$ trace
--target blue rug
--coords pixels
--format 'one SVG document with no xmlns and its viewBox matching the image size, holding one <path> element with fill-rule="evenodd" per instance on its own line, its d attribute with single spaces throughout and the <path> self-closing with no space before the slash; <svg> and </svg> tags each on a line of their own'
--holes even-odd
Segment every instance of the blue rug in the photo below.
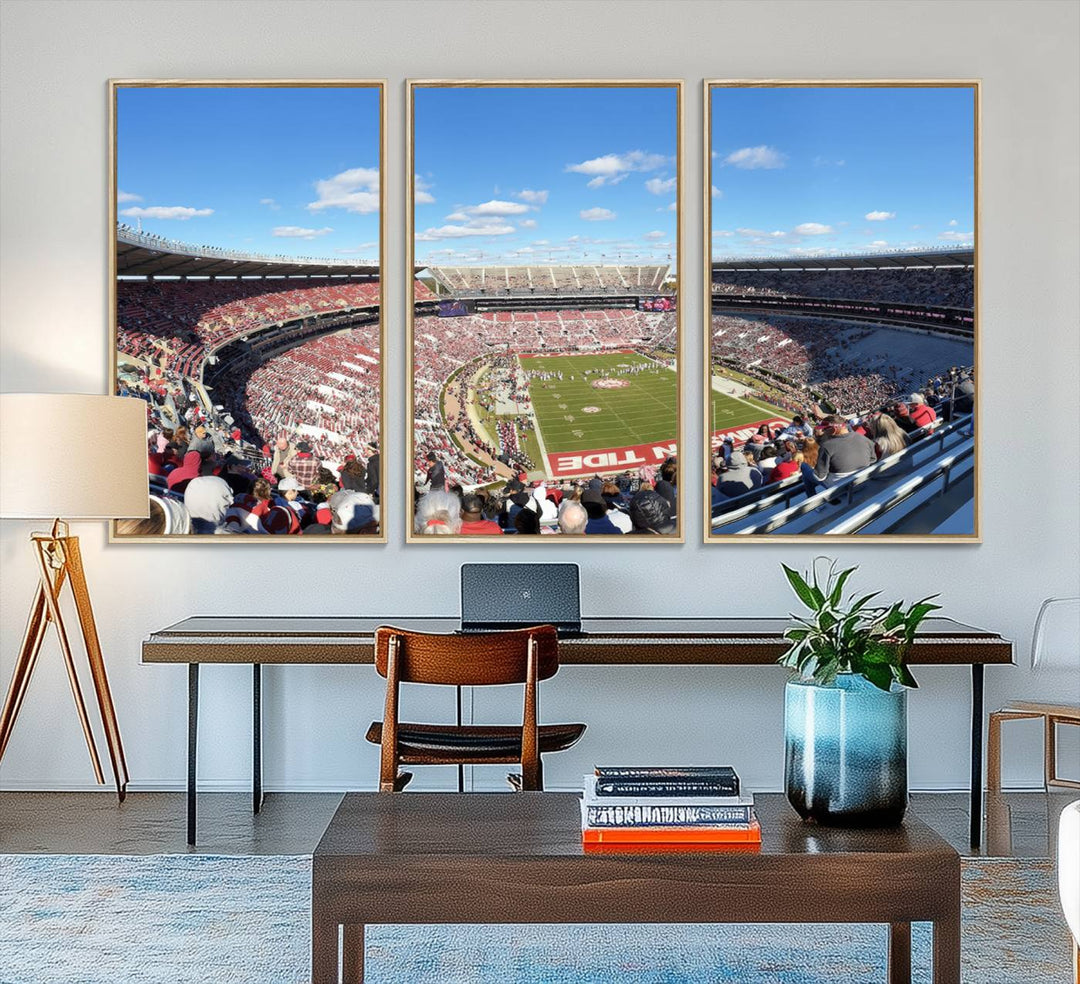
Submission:
<svg viewBox="0 0 1080 984">
<path fill-rule="evenodd" d="M 303 984 L 309 980 L 310 857 L 231 857 L 196 855 L 112 856 L 0 855 L 0 981 L 4 984 L 202 984 Z M 367 981 L 371 984 L 859 984 L 885 980 L 885 927 L 870 925 L 750 925 L 544 926 L 380 926 L 367 931 Z M 1058 908 L 1053 864 L 1045 860 L 973 859 L 963 861 L 963 979 L 970 984 L 1039 984 L 1066 980 L 1070 964 L 1067 931 Z M 914 982 L 930 983 L 930 927 L 913 927 Z"/>
</svg>

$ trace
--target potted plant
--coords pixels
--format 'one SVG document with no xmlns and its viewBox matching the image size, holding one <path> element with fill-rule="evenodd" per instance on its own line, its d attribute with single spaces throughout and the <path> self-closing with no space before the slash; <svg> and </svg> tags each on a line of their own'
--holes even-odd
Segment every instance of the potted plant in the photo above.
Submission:
<svg viewBox="0 0 1080 984">
<path fill-rule="evenodd" d="M 783 633 L 790 646 L 777 662 L 798 672 L 785 689 L 785 784 L 789 802 L 804 819 L 832 825 L 878 826 L 900 823 L 907 807 L 907 691 L 918 686 L 904 660 L 922 620 L 940 607 L 927 598 L 906 606 L 903 601 L 886 606 L 872 604 L 881 592 L 844 598 L 844 588 L 857 567 L 840 570 L 830 561 L 826 575 L 819 578 L 818 557 L 805 577 L 783 564 L 786 578 L 809 614 L 792 616 L 793 624 Z"/>
</svg>

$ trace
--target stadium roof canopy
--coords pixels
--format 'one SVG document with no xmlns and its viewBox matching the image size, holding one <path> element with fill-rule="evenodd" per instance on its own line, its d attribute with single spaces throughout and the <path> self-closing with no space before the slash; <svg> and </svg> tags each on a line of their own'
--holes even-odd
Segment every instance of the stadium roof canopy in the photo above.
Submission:
<svg viewBox="0 0 1080 984">
<path fill-rule="evenodd" d="M 227 277 L 308 276 L 312 277 L 375 276 L 379 275 L 379 263 L 373 260 L 353 261 L 335 259 L 262 255 L 198 245 L 193 245 L 149 235 L 121 225 L 117 227 L 116 275 L 120 276 L 205 277 L 223 276 Z"/>
<path fill-rule="evenodd" d="M 969 246 L 958 249 L 942 249 L 910 250 L 873 253 L 848 253 L 844 254 L 811 256 L 735 257 L 714 259 L 711 265 L 713 270 L 755 270 L 759 271 L 848 269 L 853 270 L 954 267 L 970 267 L 974 265 L 974 249 Z"/>
</svg>

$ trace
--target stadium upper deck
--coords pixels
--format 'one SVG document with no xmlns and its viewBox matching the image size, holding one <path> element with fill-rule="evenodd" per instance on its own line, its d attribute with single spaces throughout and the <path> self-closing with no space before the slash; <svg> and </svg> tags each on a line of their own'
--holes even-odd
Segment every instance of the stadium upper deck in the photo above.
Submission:
<svg viewBox="0 0 1080 984">
<path fill-rule="evenodd" d="M 563 265 L 506 266 L 502 265 L 465 267 L 438 266 L 426 268 L 432 277 L 449 293 L 460 297 L 502 295 L 608 294 L 650 294 L 660 292 L 669 275 L 670 265 L 631 266 L 625 265 L 600 265 L 583 263 Z"/>
<path fill-rule="evenodd" d="M 325 258 L 262 255 L 172 240 L 142 232 L 120 222 L 116 229 L 116 275 L 123 277 L 277 277 L 287 276 L 328 277 L 378 277 L 380 267 L 377 260 L 345 260 Z"/>
<path fill-rule="evenodd" d="M 841 253 L 830 255 L 766 256 L 753 257 L 737 256 L 716 258 L 711 262 L 712 270 L 766 271 L 788 270 L 797 271 L 824 270 L 869 270 L 966 267 L 973 268 L 975 263 L 974 248 L 932 248 L 924 250 L 901 250 L 882 252 Z"/>
</svg>

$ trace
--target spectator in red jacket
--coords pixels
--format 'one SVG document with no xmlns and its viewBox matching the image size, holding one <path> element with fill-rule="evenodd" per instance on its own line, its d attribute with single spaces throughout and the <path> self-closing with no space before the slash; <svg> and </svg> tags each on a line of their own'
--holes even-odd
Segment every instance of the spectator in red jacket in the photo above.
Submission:
<svg viewBox="0 0 1080 984">
<path fill-rule="evenodd" d="M 924 395 L 920 393 L 912 393 L 909 400 L 909 408 L 911 420 L 917 428 L 928 427 L 936 421 L 937 417 L 936 411 L 926 403 Z"/>
</svg>

